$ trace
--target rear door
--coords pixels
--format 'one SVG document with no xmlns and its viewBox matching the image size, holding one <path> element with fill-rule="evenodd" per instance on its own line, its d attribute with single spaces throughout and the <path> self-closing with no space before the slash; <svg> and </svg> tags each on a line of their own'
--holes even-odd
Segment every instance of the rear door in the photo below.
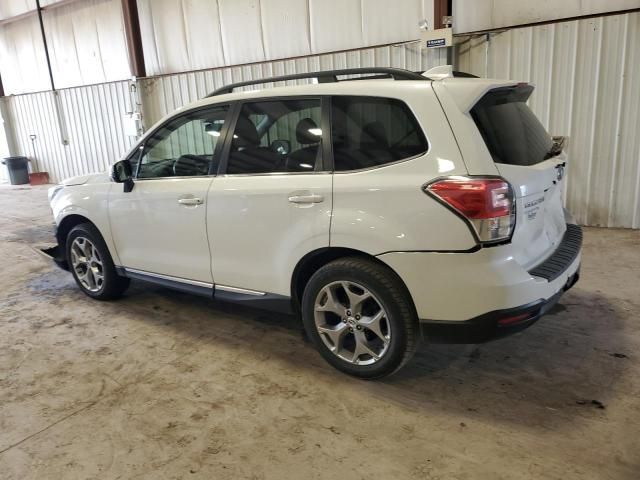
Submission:
<svg viewBox="0 0 640 480">
<path fill-rule="evenodd" d="M 216 289 L 248 294 L 270 293 L 289 296 L 291 291 L 291 278 L 294 267 L 305 254 L 313 250 L 329 246 L 329 238 L 332 203 L 332 175 L 325 162 L 328 130 L 328 117 L 321 98 L 275 98 L 270 100 L 248 101 L 237 104 L 237 114 L 228 143 L 220 174 L 213 183 L 208 195 L 207 230 L 212 252 L 212 268 Z"/>
<path fill-rule="evenodd" d="M 513 86 L 496 88 L 485 94 L 471 110 L 471 114 L 486 144 L 500 174 L 513 186 L 516 199 L 516 228 L 511 242 L 517 247 L 518 260 L 526 267 L 534 266 L 552 253 L 561 241 L 566 228 L 562 197 L 566 156 L 556 144 L 526 103 L 533 90 L 531 85 L 520 84 Z"/>
</svg>

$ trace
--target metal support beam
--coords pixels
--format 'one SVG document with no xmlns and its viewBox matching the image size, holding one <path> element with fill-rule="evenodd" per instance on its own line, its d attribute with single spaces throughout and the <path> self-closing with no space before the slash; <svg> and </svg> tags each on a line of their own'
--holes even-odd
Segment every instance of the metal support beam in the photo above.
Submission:
<svg viewBox="0 0 640 480">
<path fill-rule="evenodd" d="M 51 86 L 51 90 L 55 91 L 55 85 L 52 70 L 48 47 L 44 27 L 42 15 L 42 9 L 40 4 L 40 0 L 36 0 L 36 5 L 37 11 L 41 32 L 42 38 L 47 64 L 50 81 Z"/>
<path fill-rule="evenodd" d="M 434 0 L 434 29 L 444 28 L 443 21 L 442 23 L 443 16 L 447 16 L 451 15 L 451 0 Z"/>
<path fill-rule="evenodd" d="M 146 73 L 141 36 L 137 4 L 137 0 L 122 0 L 122 6 L 129 61 L 132 75 L 136 77 L 145 77 Z"/>
</svg>

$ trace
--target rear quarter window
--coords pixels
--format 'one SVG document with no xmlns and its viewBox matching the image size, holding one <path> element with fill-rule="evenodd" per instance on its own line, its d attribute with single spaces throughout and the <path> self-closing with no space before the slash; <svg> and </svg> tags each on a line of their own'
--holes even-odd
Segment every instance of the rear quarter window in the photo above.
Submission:
<svg viewBox="0 0 640 480">
<path fill-rule="evenodd" d="M 547 159 L 553 148 L 553 140 L 544 127 L 526 103 L 533 90 L 531 85 L 519 85 L 514 87 L 500 88 L 492 90 L 483 96 L 481 100 L 471 109 L 471 114 L 493 158 L 494 162 L 513 165 L 528 166 L 539 163 Z"/>
<path fill-rule="evenodd" d="M 424 134 L 413 114 L 401 100 L 385 98 L 350 96 L 337 96 L 332 98 L 332 139 L 335 171 L 347 171 L 371 168 L 406 159 L 425 153 L 429 148 Z"/>
</svg>

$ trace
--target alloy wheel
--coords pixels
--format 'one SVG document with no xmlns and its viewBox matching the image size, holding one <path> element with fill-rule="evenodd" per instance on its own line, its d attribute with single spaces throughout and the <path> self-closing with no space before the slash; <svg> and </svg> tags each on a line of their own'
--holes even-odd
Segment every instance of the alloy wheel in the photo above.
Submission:
<svg viewBox="0 0 640 480">
<path fill-rule="evenodd" d="M 100 254 L 95 246 L 90 240 L 85 237 L 78 237 L 73 240 L 70 250 L 72 267 L 76 275 L 78 280 L 84 288 L 91 292 L 99 292 L 104 283 L 104 273 L 102 260 Z"/>
<path fill-rule="evenodd" d="M 379 361 L 388 351 L 391 338 L 391 329 L 386 312 L 381 303 L 373 293 L 358 283 L 347 281 L 337 281 L 329 284 L 322 288 L 316 298 L 314 306 L 314 316 L 316 329 L 326 347 L 335 355 L 345 361 L 355 365 L 370 365 Z"/>
</svg>

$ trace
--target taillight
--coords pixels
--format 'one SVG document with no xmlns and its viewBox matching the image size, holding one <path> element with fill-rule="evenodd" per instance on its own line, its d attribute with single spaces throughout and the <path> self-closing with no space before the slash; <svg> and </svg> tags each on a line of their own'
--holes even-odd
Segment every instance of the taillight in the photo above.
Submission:
<svg viewBox="0 0 640 480">
<path fill-rule="evenodd" d="M 461 215 L 473 228 L 477 237 L 480 242 L 493 243 L 509 239 L 515 226 L 515 214 L 512 189 L 506 181 L 498 178 L 480 178 L 452 177 L 436 181 L 426 186 L 425 191 Z"/>
</svg>

